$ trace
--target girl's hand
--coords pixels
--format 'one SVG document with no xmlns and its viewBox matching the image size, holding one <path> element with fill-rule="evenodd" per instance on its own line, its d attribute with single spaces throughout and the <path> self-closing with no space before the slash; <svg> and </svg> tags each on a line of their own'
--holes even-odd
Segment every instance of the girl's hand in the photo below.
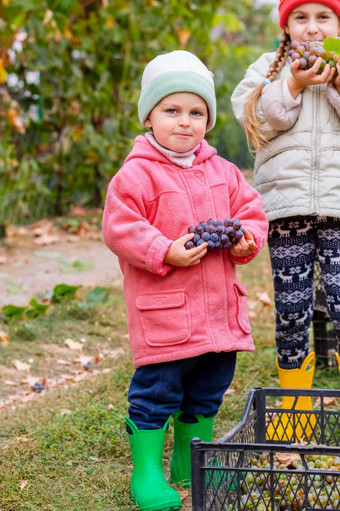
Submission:
<svg viewBox="0 0 340 511">
<path fill-rule="evenodd" d="M 199 246 L 189 250 L 185 249 L 185 243 L 193 238 L 195 234 L 191 233 L 183 236 L 173 242 L 167 252 L 164 259 L 164 264 L 170 264 L 176 266 L 185 267 L 195 265 L 200 263 L 202 258 L 206 255 L 207 251 L 207 243 L 204 243 Z"/>
<path fill-rule="evenodd" d="M 336 67 L 338 73 L 336 77 L 334 78 L 333 82 L 334 86 L 337 90 L 340 95 L 340 64 L 338 63 L 337 62 Z"/>
<path fill-rule="evenodd" d="M 299 68 L 299 59 L 296 59 L 292 64 L 290 69 L 291 73 L 291 77 L 289 77 L 287 83 L 292 96 L 295 99 L 298 95 L 306 86 L 311 85 L 315 85 L 329 82 L 333 80 L 336 69 L 329 66 L 329 64 L 326 64 L 321 74 L 316 74 L 320 68 L 322 60 L 319 56 L 316 61 L 312 67 L 308 70 L 304 70 Z"/>
<path fill-rule="evenodd" d="M 255 251 L 257 247 L 255 243 L 253 235 L 248 231 L 245 231 L 243 237 L 239 240 L 237 244 L 233 245 L 230 249 L 231 254 L 238 257 L 245 257 L 250 255 Z"/>
</svg>

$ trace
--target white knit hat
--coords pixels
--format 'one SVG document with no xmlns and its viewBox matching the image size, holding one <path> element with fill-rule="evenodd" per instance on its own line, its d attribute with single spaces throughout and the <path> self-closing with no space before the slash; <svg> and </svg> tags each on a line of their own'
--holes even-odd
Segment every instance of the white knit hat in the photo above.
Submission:
<svg viewBox="0 0 340 511">
<path fill-rule="evenodd" d="M 214 127 L 216 119 L 216 100 L 214 86 L 213 75 L 201 61 L 193 54 L 187 51 L 181 50 L 177 50 L 169 53 L 158 56 L 147 64 L 142 77 L 141 86 L 141 93 L 138 105 L 139 120 L 143 125 L 150 112 L 164 97 L 177 92 L 189 92 L 197 94 L 205 100 L 207 104 L 209 112 L 209 117 L 207 125 L 207 132 Z"/>
</svg>

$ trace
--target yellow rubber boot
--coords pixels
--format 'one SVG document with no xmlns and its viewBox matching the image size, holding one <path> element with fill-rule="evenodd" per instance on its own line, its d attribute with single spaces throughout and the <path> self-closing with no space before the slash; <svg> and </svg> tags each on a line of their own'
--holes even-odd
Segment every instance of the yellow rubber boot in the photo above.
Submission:
<svg viewBox="0 0 340 511">
<path fill-rule="evenodd" d="M 314 414 L 303 413 L 299 414 L 294 414 L 286 413 L 278 413 L 278 417 L 268 426 L 266 436 L 267 440 L 297 442 L 302 438 L 308 438 L 312 432 L 316 422 Z M 311 389 L 313 380 L 315 364 L 315 353 L 311 352 L 305 359 L 300 368 L 287 370 L 279 367 L 277 357 L 276 362 L 279 378 L 281 388 L 292 389 L 292 388 L 303 389 Z M 296 410 L 312 410 L 312 404 L 311 397 L 307 396 L 299 397 L 294 408 Z M 283 396 L 282 409 L 289 409 L 293 407 L 295 399 L 293 396 Z"/>
<path fill-rule="evenodd" d="M 340 356 L 337 352 L 336 354 L 336 358 L 338 366 L 339 374 L 340 372 Z"/>
</svg>

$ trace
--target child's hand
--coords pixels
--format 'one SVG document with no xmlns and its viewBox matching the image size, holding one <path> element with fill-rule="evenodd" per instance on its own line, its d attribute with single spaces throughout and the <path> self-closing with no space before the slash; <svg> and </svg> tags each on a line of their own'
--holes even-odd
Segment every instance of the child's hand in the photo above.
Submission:
<svg viewBox="0 0 340 511">
<path fill-rule="evenodd" d="M 164 264 L 170 264 L 176 266 L 185 267 L 195 265 L 200 263 L 202 258 L 206 255 L 207 251 L 207 243 L 204 243 L 197 247 L 187 250 L 185 247 L 185 243 L 190 240 L 194 237 L 194 233 L 190 233 L 183 236 L 173 242 L 167 252 L 164 259 Z"/>
<path fill-rule="evenodd" d="M 257 247 L 255 243 L 253 235 L 248 231 L 245 231 L 243 237 L 239 240 L 237 244 L 232 245 L 230 249 L 231 254 L 238 257 L 243 257 L 251 255 L 256 249 Z"/>
<path fill-rule="evenodd" d="M 338 63 L 337 62 L 336 67 L 338 73 L 336 77 L 334 78 L 333 82 L 334 86 L 337 90 L 340 95 L 340 64 Z"/>
<path fill-rule="evenodd" d="M 321 57 L 318 57 L 313 66 L 309 69 L 305 70 L 299 68 L 300 63 L 298 58 L 293 62 L 290 69 L 292 76 L 288 80 L 288 86 L 290 91 L 293 98 L 296 98 L 301 91 L 308 85 L 315 85 L 329 82 L 333 80 L 336 69 L 329 66 L 329 64 L 326 64 L 321 74 L 317 74 L 320 67 L 322 61 Z"/>
</svg>

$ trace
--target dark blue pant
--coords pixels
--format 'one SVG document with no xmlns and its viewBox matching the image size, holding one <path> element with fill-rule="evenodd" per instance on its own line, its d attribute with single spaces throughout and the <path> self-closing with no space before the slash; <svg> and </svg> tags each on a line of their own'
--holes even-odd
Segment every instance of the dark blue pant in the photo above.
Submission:
<svg viewBox="0 0 340 511">
<path fill-rule="evenodd" d="M 274 283 L 276 315 L 276 344 L 279 366 L 284 369 L 299 368 L 309 351 L 309 328 L 311 324 L 313 313 L 313 293 L 314 261 L 318 259 L 324 283 L 328 311 L 336 337 L 340 339 L 340 219 L 327 217 L 310 216 L 306 217 L 298 216 L 270 221 L 269 238 L 268 242 Z"/>
<path fill-rule="evenodd" d="M 182 410 L 188 417 L 201 414 L 207 417 L 212 417 L 216 415 L 221 404 L 225 393 L 233 379 L 236 361 L 236 351 L 231 352 L 209 353 L 199 356 L 176 361 L 148 365 L 138 368 L 133 375 L 128 395 L 128 399 L 131 404 L 129 408 L 129 416 L 139 429 L 158 429 L 163 427 L 168 418 L 178 410 Z"/>
</svg>

